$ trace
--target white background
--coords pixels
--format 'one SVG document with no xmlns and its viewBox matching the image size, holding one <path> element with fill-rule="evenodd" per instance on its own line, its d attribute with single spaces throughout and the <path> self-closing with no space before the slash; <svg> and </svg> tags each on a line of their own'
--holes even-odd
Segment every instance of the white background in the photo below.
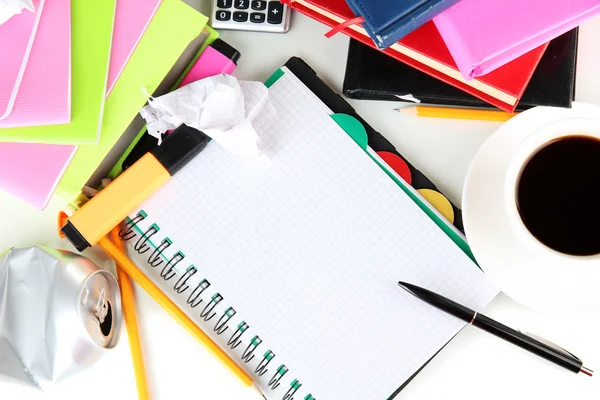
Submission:
<svg viewBox="0 0 600 400">
<path fill-rule="evenodd" d="M 400 393 L 399 399 L 531 399 L 600 399 L 600 377 L 591 378 L 567 372 L 475 328 L 467 327 Z M 403 155 L 426 174 L 454 203 L 460 204 L 461 193 L 468 166 L 482 142 L 498 127 L 497 123 L 484 122 L 424 119 L 402 115 L 394 110 L 396 102 L 350 101 L 360 115 L 392 142 Z M 223 368 L 152 300 L 143 291 L 137 290 L 138 308 L 151 391 L 154 399 L 251 399 L 256 398 Z M 291 31 L 284 35 L 243 32 L 223 32 L 222 38 L 243 53 L 235 75 L 242 79 L 263 80 L 292 56 L 300 56 L 336 91 L 341 92 L 346 60 L 348 40 L 343 34 L 327 39 L 322 35 L 329 29 L 297 13 L 293 13 Z M 532 332 L 558 343 L 583 359 L 587 367 L 600 369 L 600 312 L 581 314 L 535 313 L 501 294 L 483 313 L 521 330 Z M 0 377 L 0 399 L 61 399 L 82 398 L 87 400 L 112 398 L 133 399 L 137 395 L 125 336 L 118 348 L 110 352 L 93 368 L 46 393 L 24 387 Z M 44 212 L 38 211 L 0 191 L 0 249 L 15 246 L 44 245 L 69 248 L 56 237 L 56 214 L 64 205 L 60 199 L 54 198 Z M 597 44 L 600 33 L 600 16 L 581 26 L 580 34 L 576 100 L 600 104 L 600 55 Z M 205 0 L 186 0 L 208 15 L 211 4 Z"/>
</svg>

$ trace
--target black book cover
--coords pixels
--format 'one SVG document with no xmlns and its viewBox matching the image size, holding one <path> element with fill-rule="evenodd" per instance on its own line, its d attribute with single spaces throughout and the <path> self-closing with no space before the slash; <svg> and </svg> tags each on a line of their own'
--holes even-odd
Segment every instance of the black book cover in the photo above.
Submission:
<svg viewBox="0 0 600 400">
<path fill-rule="evenodd" d="M 357 99 L 400 101 L 396 95 L 412 95 L 423 103 L 465 107 L 492 108 L 495 107 L 469 94 L 417 70 L 357 41 L 351 40 L 349 50 L 343 91 L 346 96 Z M 575 78 L 578 37 L 578 27 L 551 41 L 517 107 L 518 112 L 537 106 L 550 106 L 570 108 L 575 94 Z"/>
</svg>

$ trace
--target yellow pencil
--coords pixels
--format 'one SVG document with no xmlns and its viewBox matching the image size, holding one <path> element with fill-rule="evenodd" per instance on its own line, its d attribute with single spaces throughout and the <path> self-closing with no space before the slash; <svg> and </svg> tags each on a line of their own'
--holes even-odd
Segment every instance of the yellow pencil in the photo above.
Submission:
<svg viewBox="0 0 600 400">
<path fill-rule="evenodd" d="M 248 386 L 254 386 L 252 378 L 226 353 L 204 332 L 170 299 L 132 262 L 126 254 L 122 251 L 111 241 L 106 237 L 99 240 L 98 245 L 112 258 L 118 263 L 129 276 L 132 279 L 146 291 L 174 318 L 193 336 L 200 342 L 214 355 L 229 368 Z M 254 388 L 260 393 L 258 387 Z"/>
<path fill-rule="evenodd" d="M 415 115 L 421 117 L 455 119 L 493 121 L 498 122 L 503 122 L 507 121 L 519 113 L 512 113 L 496 110 L 484 110 L 428 106 L 413 106 L 398 109 L 401 113 L 409 115 Z"/>
<path fill-rule="evenodd" d="M 117 271 L 122 301 L 122 307 L 127 330 L 134 369 L 139 400 L 148 400 L 150 399 L 140 336 L 138 327 L 132 283 L 119 261 L 115 258 L 117 265 Z M 124 244 L 122 240 L 119 236 L 119 227 L 111 230 L 110 237 L 113 243 L 124 252 Z"/>
</svg>

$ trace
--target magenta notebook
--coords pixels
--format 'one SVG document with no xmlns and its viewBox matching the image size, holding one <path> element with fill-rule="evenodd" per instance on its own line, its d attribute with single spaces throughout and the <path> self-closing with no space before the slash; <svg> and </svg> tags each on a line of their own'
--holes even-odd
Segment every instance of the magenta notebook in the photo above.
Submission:
<svg viewBox="0 0 600 400">
<path fill-rule="evenodd" d="M 10 143 L 0 143 L 0 189 L 7 191 L 36 207 L 42 209 L 46 206 L 77 149 L 76 146 Z M 143 1 L 123 0 L 117 2 L 115 21 L 113 32 L 113 45 L 111 53 L 110 74 L 108 82 L 108 88 L 112 88 L 126 64 L 152 18 L 161 0 Z M 64 0 L 45 0 L 49 3 Z"/>
<path fill-rule="evenodd" d="M 70 0 L 46 0 L 24 74 L 11 112 L 4 118 L 0 118 L 0 128 L 8 128 L 26 126 L 63 124 L 71 122 L 71 29 Z"/>
<path fill-rule="evenodd" d="M 157 10 L 160 5 L 162 0 L 123 0 L 117 2 L 115 21 L 115 25 L 113 33 L 113 42 L 111 52 L 111 57 L 108 80 L 107 95 L 111 92 L 112 88 L 126 65 L 130 57 L 147 28 Z"/>
<path fill-rule="evenodd" d="M 600 0 L 566 0 L 562 1 L 532 0 L 461 0 L 460 2 L 437 16 L 433 20 L 463 76 L 467 79 L 484 75 L 498 68 L 572 29 L 588 18 L 600 13 Z"/>
<path fill-rule="evenodd" d="M 34 0 L 33 4 L 35 8 L 34 12 L 24 10 L 19 14 L 14 16 L 0 26 L 0 118 L 4 118 L 11 113 L 28 61 L 44 6 L 45 0 Z"/>
<path fill-rule="evenodd" d="M 60 179 L 77 148 L 73 146 L 8 143 L 0 143 L 0 187 L 4 190 L 40 209 L 45 207 L 53 193 Z"/>
</svg>

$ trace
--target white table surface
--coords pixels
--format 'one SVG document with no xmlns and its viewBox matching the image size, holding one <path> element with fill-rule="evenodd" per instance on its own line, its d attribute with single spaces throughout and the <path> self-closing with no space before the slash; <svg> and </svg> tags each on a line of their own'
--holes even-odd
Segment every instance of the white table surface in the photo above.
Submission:
<svg viewBox="0 0 600 400">
<path fill-rule="evenodd" d="M 571 374 L 473 327 L 466 327 L 401 393 L 397 399 L 482 399 L 600 399 L 600 378 Z M 136 293 L 146 362 L 153 399 L 256 399 L 238 381 L 198 344 L 147 295 L 139 287 Z M 456 204 L 460 204 L 463 183 L 469 164 L 482 142 L 498 127 L 498 123 L 426 119 L 401 115 L 393 110 L 398 104 L 391 102 L 349 101 L 366 120 L 389 139 L 407 159 L 420 169 Z M 349 39 L 341 34 L 327 40 L 323 35 L 327 28 L 295 12 L 290 32 L 284 35 L 241 32 L 223 32 L 221 37 L 243 54 L 235 75 L 242 79 L 262 81 L 291 56 L 300 56 L 336 91 L 341 92 Z M 565 347 L 582 358 L 588 367 L 600 369 L 600 312 L 594 313 L 562 315 L 550 312 L 543 315 L 529 310 L 501 294 L 484 311 L 488 316 L 525 331 L 534 332 Z M 122 342 L 91 369 L 43 393 L 0 377 L 0 399 L 135 399 L 136 395 L 129 349 L 124 335 Z M 56 233 L 56 215 L 64 203 L 55 197 L 44 211 L 38 211 L 0 191 L 0 249 L 15 246 L 44 245 L 69 248 L 68 244 L 58 239 Z M 600 56 L 597 39 L 600 35 L 600 17 L 581 26 L 577 78 L 577 100 L 600 104 Z M 205 0 L 186 0 L 206 14 L 211 4 Z"/>
</svg>

